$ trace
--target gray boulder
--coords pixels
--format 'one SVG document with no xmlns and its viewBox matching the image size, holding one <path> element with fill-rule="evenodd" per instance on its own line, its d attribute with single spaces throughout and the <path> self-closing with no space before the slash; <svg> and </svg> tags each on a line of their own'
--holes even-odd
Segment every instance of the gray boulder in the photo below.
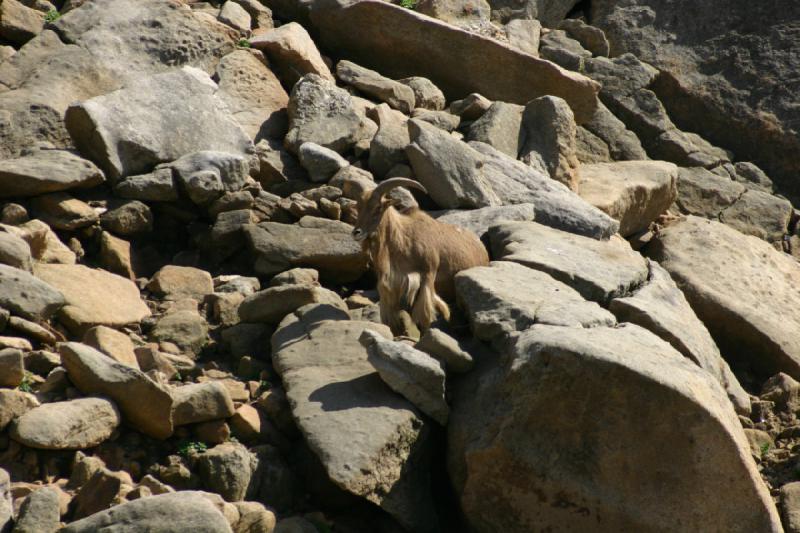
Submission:
<svg viewBox="0 0 800 533">
<path fill-rule="evenodd" d="M 317 183 L 327 182 L 340 170 L 350 163 L 335 151 L 312 142 L 305 142 L 298 148 L 298 154 L 300 163 L 308 172 L 310 180 Z"/>
<path fill-rule="evenodd" d="M 500 200 L 493 190 L 491 184 L 483 175 L 481 154 L 445 132 L 425 122 L 415 119 L 408 121 L 408 126 L 411 144 L 405 149 L 416 178 L 427 190 L 433 200 L 443 208 L 476 208 L 501 204 Z"/>
<path fill-rule="evenodd" d="M 608 147 L 609 153 L 614 160 L 647 160 L 647 155 L 638 137 L 631 131 L 626 128 L 625 124 L 614 115 L 604 104 L 600 103 L 591 120 L 584 123 L 583 127 L 604 141 Z"/>
<path fill-rule="evenodd" d="M 338 63 L 336 69 L 337 77 L 343 82 L 376 99 L 386 103 L 391 107 L 409 115 L 415 107 L 415 95 L 411 87 L 383 76 L 376 72 L 358 65 L 350 61 L 343 60 Z"/>
<path fill-rule="evenodd" d="M 0 307 L 8 310 L 23 317 L 36 320 L 47 320 L 57 312 L 65 303 L 65 299 L 62 293 L 50 285 L 27 272 L 11 266 L 0 264 Z"/>
<path fill-rule="evenodd" d="M 0 263 L 29 272 L 32 268 L 32 258 L 30 246 L 23 238 L 11 233 L 0 231 Z"/>
<path fill-rule="evenodd" d="M 485 207 L 477 209 L 463 210 L 447 210 L 428 213 L 435 218 L 442 222 L 454 225 L 471 231 L 482 238 L 488 231 L 490 227 L 504 222 L 531 221 L 535 220 L 535 206 L 531 204 L 517 204 L 513 205 Z"/>
<path fill-rule="evenodd" d="M 112 402 L 103 398 L 81 398 L 69 401 L 47 403 L 27 411 L 13 423 L 10 432 L 11 437 L 18 442 L 31 448 L 51 450 L 74 450 L 94 447 L 108 439 L 121 423 L 120 413 Z"/>
<path fill-rule="evenodd" d="M 445 97 L 441 90 L 430 80 L 426 78 L 418 76 L 414 76 L 398 80 L 398 82 L 410 87 L 414 93 L 416 108 L 421 108 L 436 111 L 443 110 L 446 103 Z"/>
<path fill-rule="evenodd" d="M 113 190 L 117 196 L 124 198 L 155 202 L 162 201 L 167 202 L 177 200 L 179 196 L 177 187 L 173 178 L 172 168 L 163 167 L 155 169 L 152 173 L 130 176 L 116 183 Z"/>
<path fill-rule="evenodd" d="M 108 178 L 114 182 L 120 178 L 150 171 L 156 164 L 177 159 L 187 153 L 209 150 L 248 155 L 254 151 L 252 143 L 223 102 L 216 96 L 217 86 L 204 72 L 192 67 L 184 67 L 178 70 L 139 79 L 122 89 L 69 106 L 65 118 L 67 129 L 82 153 L 92 158 L 105 171 Z"/>
<path fill-rule="evenodd" d="M 423 412 L 445 427 L 450 409 L 445 400 L 445 373 L 441 363 L 427 354 L 407 344 L 388 340 L 371 330 L 364 330 L 359 339 L 360 343 L 367 349 L 369 362 L 377 371 L 383 381 L 393 390 L 402 395 Z"/>
<path fill-rule="evenodd" d="M 525 163 L 535 168 L 548 172 L 551 178 L 566 185 L 572 190 L 578 190 L 578 166 L 576 140 L 576 126 L 573 113 L 565 100 L 552 96 L 544 96 L 531 101 L 524 108 L 521 124 L 524 140 L 520 147 L 519 157 Z"/>
<path fill-rule="evenodd" d="M 410 143 L 409 131 L 407 123 L 407 117 L 400 112 L 390 109 L 387 104 L 381 104 L 368 111 L 368 117 L 378 124 L 378 130 L 370 142 L 369 151 L 369 167 L 373 174 L 379 179 L 386 177 L 396 177 L 387 175 L 397 164 L 408 164 L 408 158 L 405 151 Z"/>
<path fill-rule="evenodd" d="M 173 422 L 175 426 L 197 423 L 228 418 L 233 415 L 235 411 L 229 390 L 221 383 L 216 381 L 209 381 L 200 383 L 192 383 L 171 389 L 170 393 L 173 400 L 172 412 Z"/>
<path fill-rule="evenodd" d="M 60 529 L 60 511 L 59 490 L 46 486 L 35 490 L 26 497 L 19 508 L 19 513 L 13 529 L 13 533 L 54 533 Z"/>
<path fill-rule="evenodd" d="M 178 528 L 199 533 L 232 533 L 231 527 L 223 514 L 204 493 L 196 491 L 179 491 L 139 499 L 121 504 L 68 524 L 62 531 L 66 533 L 93 533 L 99 531 L 105 531 L 117 533 L 173 533 Z"/>
<path fill-rule="evenodd" d="M 579 531 L 647 531 L 660 528 L 671 529 L 781 532 L 777 511 L 751 456 L 747 440 L 723 390 L 715 380 L 659 338 L 637 326 L 628 324 L 615 328 L 604 327 L 582 328 L 536 325 L 521 334 L 504 362 L 468 376 L 472 378 L 457 395 L 448 428 L 448 465 L 450 477 L 469 525 L 476 531 L 528 532 L 534 522 L 538 527 Z M 693 423 L 675 424 L 688 417 Z M 641 424 L 643 414 L 650 423 Z"/>
<path fill-rule="evenodd" d="M 410 531 L 432 531 L 438 528 L 429 490 L 428 445 L 429 428 L 411 404 L 388 388 L 367 360 L 367 350 L 357 341 L 365 329 L 371 329 L 389 339 L 391 334 L 386 326 L 368 322 L 350 321 L 344 312 L 344 320 L 325 320 L 324 306 L 315 306 L 286 317 L 272 338 L 273 364 L 281 376 L 293 415 L 310 448 L 320 460 L 327 475 L 336 485 L 383 508 Z"/>
<path fill-rule="evenodd" d="M 0 160 L 0 197 L 37 196 L 46 193 L 66 190 L 76 188 L 86 188 L 101 184 L 105 179 L 103 174 L 93 163 L 64 150 L 40 150 L 18 158 Z"/>
<path fill-rule="evenodd" d="M 204 487 L 208 490 L 218 494 L 227 501 L 232 502 L 241 501 L 254 496 L 251 486 L 255 487 L 253 476 L 257 466 L 257 457 L 241 443 L 227 442 L 218 445 L 199 455 L 196 462 L 199 475 Z"/>
<path fill-rule="evenodd" d="M 647 280 L 649 272 L 646 260 L 631 248 L 626 241 L 616 236 L 605 242 L 553 229 L 534 222 L 514 222 L 491 227 L 488 234 L 492 245 L 492 256 L 499 260 L 513 261 L 544 272 L 577 290 L 585 299 L 605 305 L 612 299 L 630 294 Z"/>
<path fill-rule="evenodd" d="M 214 201 L 226 191 L 238 191 L 244 186 L 249 170 L 249 163 L 247 158 L 240 154 L 220 151 L 204 150 L 183 155 L 175 161 L 164 166 L 172 169 L 177 181 L 182 184 L 187 195 L 193 202 L 199 205 L 207 205 Z"/>
<path fill-rule="evenodd" d="M 249 323 L 259 323 L 278 324 L 288 314 L 305 305 L 317 303 L 331 305 L 346 311 L 347 307 L 343 300 L 334 292 L 323 287 L 302 283 L 304 284 L 291 284 L 271 287 L 248 296 L 241 303 L 238 310 L 241 321 Z"/>
<path fill-rule="evenodd" d="M 521 128 L 524 106 L 502 102 L 493 102 L 487 111 L 478 119 L 469 126 L 465 139 L 469 141 L 479 141 L 490 145 L 501 152 L 515 159 L 519 156 L 524 139 L 524 132 Z"/>
</svg>

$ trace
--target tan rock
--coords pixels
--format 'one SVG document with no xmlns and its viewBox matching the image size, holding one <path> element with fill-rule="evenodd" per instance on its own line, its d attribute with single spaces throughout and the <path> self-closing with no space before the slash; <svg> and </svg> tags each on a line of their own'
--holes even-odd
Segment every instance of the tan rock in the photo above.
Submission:
<svg viewBox="0 0 800 533">
<path fill-rule="evenodd" d="M 234 414 L 234 405 L 227 388 L 219 382 L 211 381 L 203 383 L 195 383 L 173 388 L 171 392 L 173 399 L 173 421 L 176 426 L 195 423 L 228 418 Z"/>
<path fill-rule="evenodd" d="M 74 450 L 94 447 L 108 439 L 121 423 L 120 413 L 112 402 L 103 398 L 81 398 L 68 401 L 47 403 L 27 411 L 12 424 L 10 434 L 13 439 L 28 447 L 50 450 Z"/>
<path fill-rule="evenodd" d="M 241 438 L 245 440 L 254 440 L 261 434 L 261 416 L 258 410 L 249 404 L 244 404 L 238 408 L 231 418 L 230 423 L 232 431 Z"/>
<path fill-rule="evenodd" d="M 86 203 L 73 197 L 69 194 L 64 192 L 55 192 L 34 198 L 31 203 L 35 215 L 54 229 L 71 231 L 94 224 L 99 218 L 96 212 Z"/>
<path fill-rule="evenodd" d="M 33 394 L 28 393 L 17 390 L 4 388 L 0 390 L 0 431 L 4 430 L 11 421 L 22 415 L 26 412 L 40 405 L 39 402 Z"/>
<path fill-rule="evenodd" d="M 161 268 L 153 277 L 147 287 L 150 291 L 163 296 L 167 299 L 175 300 L 186 297 L 201 299 L 206 295 L 213 293 L 213 280 L 208 272 L 192 267 L 188 267 L 172 265 L 168 265 Z"/>
<path fill-rule="evenodd" d="M 315 44 L 303 26 L 294 22 L 290 22 L 275 29 L 260 34 L 251 39 L 251 46 L 264 52 L 280 77 L 288 87 L 292 87 L 299 78 L 308 73 L 315 73 L 330 81 L 334 81 L 334 77 L 330 70 L 323 60 Z"/>
<path fill-rule="evenodd" d="M 134 368 L 139 368 L 135 351 L 135 346 L 129 336 L 114 329 L 104 326 L 97 326 L 87 331 L 83 338 L 83 343 L 88 345 L 102 352 L 118 362 Z"/>
<path fill-rule="evenodd" d="M 24 376 L 24 366 L 23 351 L 14 346 L 8 346 L 8 344 L 16 344 L 3 341 L 9 337 L 0 337 L 0 386 L 13 388 L 19 386 Z M 27 349 L 30 350 L 30 344 Z M 19 339 L 24 341 L 26 339 Z"/>
<path fill-rule="evenodd" d="M 100 240 L 100 260 L 102 265 L 105 269 L 134 281 L 136 277 L 132 264 L 131 250 L 131 246 L 129 242 L 104 231 L 101 235 Z"/>
<path fill-rule="evenodd" d="M 144 318 L 150 315 L 150 311 L 140 297 L 138 289 L 134 283 L 127 279 L 98 269 L 92 269 L 82 265 L 37 264 L 34 269 L 35 275 L 61 292 L 66 300 L 66 304 L 60 311 L 58 317 L 72 332 L 79 334 L 96 325 L 115 327 L 139 322 Z"/>
<path fill-rule="evenodd" d="M 42 31 L 44 25 L 45 15 L 40 11 L 27 7 L 22 3 L 15 0 L 5 0 L 0 6 L 0 37 L 6 40 L 22 45 Z"/>
</svg>

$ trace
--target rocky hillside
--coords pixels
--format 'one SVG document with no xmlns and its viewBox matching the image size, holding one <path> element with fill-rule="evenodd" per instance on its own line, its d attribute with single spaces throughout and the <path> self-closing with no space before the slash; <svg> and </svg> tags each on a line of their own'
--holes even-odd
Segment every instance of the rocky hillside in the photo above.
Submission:
<svg viewBox="0 0 800 533">
<path fill-rule="evenodd" d="M 0 0 L 0 533 L 157 532 L 269 533 L 617 531 L 800 532 L 800 234 L 797 227 L 797 104 L 798 10 L 785 3 L 534 0 L 404 0 L 400 2 L 321 0 Z M 451 320 L 421 332 L 406 313 L 399 333 L 381 323 L 376 281 L 367 255 L 351 235 L 363 195 L 390 176 L 416 179 L 428 194 L 399 189 L 393 200 L 401 211 L 416 208 L 480 236 L 493 262 L 457 274 Z"/>
</svg>

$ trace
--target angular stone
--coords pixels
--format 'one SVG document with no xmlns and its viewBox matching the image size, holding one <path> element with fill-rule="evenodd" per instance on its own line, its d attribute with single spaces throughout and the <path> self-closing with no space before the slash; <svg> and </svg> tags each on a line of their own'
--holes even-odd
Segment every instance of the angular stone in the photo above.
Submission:
<svg viewBox="0 0 800 533">
<path fill-rule="evenodd" d="M 595 56 L 608 56 L 610 52 L 610 45 L 602 30 L 594 26 L 589 25 L 579 19 L 570 18 L 562 21 L 558 24 L 558 28 L 566 31 L 569 36 L 579 41 L 584 48 L 589 51 Z"/>
<path fill-rule="evenodd" d="M 748 190 L 741 195 L 734 204 L 721 212 L 719 217 L 720 221 L 747 235 L 752 235 L 771 242 L 780 242 L 788 232 L 789 223 L 793 216 L 793 208 L 790 202 L 786 200 L 762 191 L 754 190 Z"/>
<path fill-rule="evenodd" d="M 513 159 L 483 143 L 474 142 L 469 145 L 483 155 L 483 171 L 484 175 L 503 204 L 513 204 L 534 203 L 536 212 L 536 218 L 539 223 L 558 229 L 598 239 L 607 239 L 619 229 L 619 223 L 588 203 L 564 185 L 549 178 L 546 174 Z"/>
<path fill-rule="evenodd" d="M 33 394 L 13 389 L 5 389 L 0 389 L 0 431 L 4 430 L 12 421 L 35 407 L 39 406 L 39 402 Z"/>
<path fill-rule="evenodd" d="M 800 314 L 797 304 L 800 299 L 800 265 L 790 256 L 776 250 L 769 244 L 752 236 L 745 236 L 721 223 L 691 216 L 663 228 L 647 247 L 647 254 L 665 268 L 683 291 L 696 314 L 706 326 L 722 352 L 729 361 L 740 362 L 767 376 L 782 371 L 796 379 L 800 377 Z"/>
<path fill-rule="evenodd" d="M 74 450 L 94 447 L 108 439 L 121 423 L 120 414 L 113 402 L 103 398 L 81 398 L 69 401 L 48 403 L 32 409 L 21 416 L 12 424 L 10 434 L 13 439 L 26 446 L 38 449 L 55 450 Z"/>
<path fill-rule="evenodd" d="M 394 177 L 387 174 L 398 164 L 406 164 L 408 160 L 405 150 L 410 143 L 409 133 L 407 125 L 407 117 L 400 112 L 390 109 L 387 104 L 381 104 L 369 111 L 368 116 L 378 124 L 378 131 L 370 142 L 369 159 L 369 168 L 378 179 L 386 177 Z"/>
<path fill-rule="evenodd" d="M 188 297 L 201 300 L 206 296 L 214 292 L 213 281 L 209 273 L 198 268 L 173 265 L 165 265 L 151 279 L 147 286 L 149 290 L 169 300 L 176 300 Z"/>
<path fill-rule="evenodd" d="M 672 279 L 667 271 L 652 260 L 649 264 L 650 273 L 648 283 L 631 296 L 612 300 L 608 308 L 620 322 L 630 322 L 647 329 L 669 343 L 678 351 L 713 376 L 726 391 L 737 412 L 750 414 L 750 399 L 723 358 L 705 326 L 697 317 L 683 294 Z"/>
<path fill-rule="evenodd" d="M 0 529 L 7 530 L 11 528 L 13 519 L 13 502 L 11 494 L 11 479 L 8 473 L 5 469 L 0 469 Z"/>
<path fill-rule="evenodd" d="M 441 90 L 430 80 L 426 78 L 418 76 L 408 77 L 396 81 L 410 87 L 414 93 L 416 108 L 421 108 L 436 111 L 444 109 L 446 102 L 445 97 Z"/>
<path fill-rule="evenodd" d="M 490 145 L 501 152 L 515 159 L 519 156 L 524 137 L 524 132 L 521 128 L 524 106 L 502 102 L 494 102 L 481 117 L 470 125 L 465 140 L 470 141 L 479 141 Z"/>
<path fill-rule="evenodd" d="M 584 123 L 583 127 L 604 141 L 608 147 L 610 155 L 615 160 L 647 160 L 647 155 L 638 138 L 633 132 L 627 129 L 624 123 L 611 113 L 605 105 L 600 103 L 595 113 L 590 120 Z"/>
<path fill-rule="evenodd" d="M 439 129 L 425 122 L 414 119 L 408 122 L 411 144 L 406 148 L 406 152 L 417 179 L 426 189 L 433 200 L 442 208 L 476 208 L 501 204 L 500 200 L 492 189 L 491 183 L 485 178 L 481 170 L 482 157 L 478 152 Z"/>
<path fill-rule="evenodd" d="M 14 313 L 33 320 L 47 320 L 65 304 L 64 295 L 55 288 L 27 272 L 10 266 L 0 264 L 0 306 Z"/>
<path fill-rule="evenodd" d="M 248 136 L 255 141 L 262 138 L 283 138 L 288 128 L 288 120 L 286 109 L 290 98 L 266 63 L 262 54 L 251 50 L 239 49 L 223 57 L 217 67 L 216 71 L 219 88 L 216 94 L 228 107 L 233 116 Z"/>
<path fill-rule="evenodd" d="M 416 107 L 414 91 L 408 86 L 385 77 L 376 72 L 358 65 L 350 61 L 343 60 L 338 63 L 336 69 L 337 77 L 343 82 L 376 99 L 386 103 L 391 107 L 408 115 Z"/>
<path fill-rule="evenodd" d="M 8 265 L 12 267 L 26 271 L 31 271 L 32 265 L 32 258 L 29 244 L 19 236 L 6 232 L 0 231 L 0 263 Z"/>
<path fill-rule="evenodd" d="M 145 204 L 137 200 L 132 200 L 116 205 L 112 203 L 112 208 L 105 212 L 100 218 L 101 226 L 108 231 L 121 236 L 135 236 L 152 232 L 153 228 L 153 215 L 149 207 Z"/>
<path fill-rule="evenodd" d="M 199 205 L 207 205 L 227 191 L 239 191 L 244 185 L 248 174 L 249 164 L 247 158 L 240 154 L 209 150 L 205 150 L 184 155 L 168 165 L 172 169 L 178 181 L 183 184 L 187 194 L 193 202 Z"/>
<path fill-rule="evenodd" d="M 781 515 L 786 533 L 797 533 L 800 529 L 800 482 L 791 482 L 784 485 L 780 488 L 780 501 Z"/>
<path fill-rule="evenodd" d="M 222 6 L 218 18 L 219 21 L 230 26 L 243 34 L 250 34 L 251 19 L 249 14 L 244 8 L 234 1 L 228 0 Z"/>
<path fill-rule="evenodd" d="M 113 327 L 119 327 L 139 322 L 144 318 L 150 316 L 150 311 L 140 297 L 138 289 L 134 283 L 129 280 L 99 269 L 92 269 L 82 265 L 36 264 L 34 271 L 37 277 L 50 284 L 64 295 L 66 304 L 59 312 L 59 320 L 75 333 L 82 333 L 93 326 L 102 325 Z"/>
<path fill-rule="evenodd" d="M 677 183 L 678 168 L 672 163 L 657 161 L 630 161 L 623 162 L 583 165 L 580 170 L 579 195 L 587 201 L 621 223 L 619 232 L 624 238 L 646 229 L 650 223 L 669 208 L 677 198 Z"/>
<path fill-rule="evenodd" d="M 402 395 L 419 409 L 442 425 L 446 425 L 450 409 L 445 400 L 445 373 L 441 363 L 427 354 L 401 342 L 396 342 L 384 339 L 381 335 L 370 330 L 364 330 L 358 341 L 367 349 L 369 362 L 377 371 L 383 381 L 395 391 Z"/>
<path fill-rule="evenodd" d="M 60 490 L 50 486 L 46 486 L 36 490 L 26 497 L 19 508 L 19 514 L 14 527 L 14 533 L 54 533 L 60 529 Z"/>
<path fill-rule="evenodd" d="M 127 278 L 133 281 L 137 278 L 133 265 L 133 261 L 130 242 L 114 236 L 107 232 L 102 232 L 100 236 L 100 261 L 101 265 L 104 269 L 116 274 Z"/>
<path fill-rule="evenodd" d="M 340 153 L 347 151 L 360 140 L 371 137 L 371 133 L 365 118 L 358 113 L 352 98 L 344 89 L 339 88 L 331 81 L 312 73 L 304 76 L 295 85 L 291 93 L 288 109 L 290 130 L 283 142 L 287 149 L 295 153 L 304 142 L 310 141 Z"/>
<path fill-rule="evenodd" d="M 282 378 L 293 415 L 309 446 L 321 461 L 327 475 L 338 487 L 379 505 L 410 530 L 427 531 L 435 529 L 436 521 L 428 492 L 426 448 L 428 429 L 411 404 L 388 388 L 368 362 L 366 350 L 357 340 L 365 329 L 371 329 L 388 338 L 392 336 L 386 326 L 365 322 L 315 319 L 313 309 L 300 315 L 286 317 L 272 339 L 274 366 Z"/>
<path fill-rule="evenodd" d="M 585 59 L 591 57 L 591 52 L 585 50 L 581 44 L 576 40 L 568 36 L 564 30 L 554 29 L 542 36 L 540 43 L 539 55 L 544 58 L 572 71 L 581 71 L 584 67 Z"/>
<path fill-rule="evenodd" d="M 12 346 L 8 346 L 9 343 L 3 342 L 0 351 L 0 386 L 14 388 L 18 387 L 23 380 L 25 368 L 24 367 L 23 352 L 19 349 Z M 2 339 L 7 339 L 7 337 L 2 337 Z"/>
<path fill-rule="evenodd" d="M 292 225 L 268 222 L 243 227 L 248 244 L 255 255 L 254 270 L 261 275 L 270 276 L 294 267 L 303 266 L 317 269 L 322 279 L 337 283 L 347 283 L 360 278 L 366 270 L 366 257 L 358 244 L 351 237 L 352 226 L 344 223 L 309 217 L 305 217 L 296 224 Z"/>
<path fill-rule="evenodd" d="M 69 194 L 64 192 L 58 192 L 35 197 L 31 203 L 34 214 L 40 219 L 51 227 L 59 230 L 72 231 L 94 224 L 98 219 L 97 213 L 86 203 L 73 197 Z"/>
<path fill-rule="evenodd" d="M 257 502 L 235 502 L 236 507 L 240 514 L 240 518 L 235 527 L 234 533 L 244 533 L 271 532 L 275 531 L 276 517 L 274 512 L 266 508 L 264 505 Z"/>
<path fill-rule="evenodd" d="M 68 524 L 62 531 L 66 533 L 92 533 L 106 529 L 110 531 L 126 531 L 130 533 L 167 533 L 173 530 L 177 523 L 182 528 L 200 533 L 232 533 L 231 527 L 223 514 L 201 491 L 180 491 L 139 499 L 121 504 Z"/>
<path fill-rule="evenodd" d="M 586 299 L 605 305 L 613 298 L 626 296 L 641 286 L 647 279 L 649 271 L 646 260 L 632 249 L 627 242 L 616 236 L 607 241 L 600 241 L 559 231 L 533 222 L 514 222 L 491 227 L 489 233 L 494 257 L 507 261 L 513 261 L 544 272 L 575 289 Z"/>
<path fill-rule="evenodd" d="M 326 80 L 333 82 L 335 79 L 330 70 L 323 60 L 314 42 L 304 27 L 294 21 L 271 30 L 260 34 L 251 39 L 251 46 L 264 52 L 273 68 L 287 87 L 293 87 L 302 76 L 311 73 L 315 74 Z"/>
<path fill-rule="evenodd" d="M 460 117 L 448 111 L 434 111 L 418 108 L 412 112 L 412 117 L 429 123 L 447 132 L 451 132 L 458 128 L 461 121 Z"/>
<path fill-rule="evenodd" d="M 16 0 L 4 1 L 0 7 L 0 38 L 21 45 L 25 43 L 42 31 L 45 21 L 45 17 L 43 12 L 31 8 Z"/>
<path fill-rule="evenodd" d="M 320 6 L 312 10 L 311 19 L 325 46 L 339 51 L 341 55 L 369 68 L 379 68 L 383 74 L 397 79 L 409 76 L 425 76 L 436 84 L 452 99 L 476 92 L 494 100 L 523 104 L 549 93 L 568 101 L 579 124 L 588 119 L 596 108 L 599 85 L 581 75 L 569 72 L 549 62 L 521 52 L 493 39 L 462 30 L 413 11 L 383 2 L 370 0 L 349 5 Z M 352 39 L 352 28 L 359 28 L 359 39 Z M 482 75 L 464 75 L 471 72 Z"/>
<path fill-rule="evenodd" d="M 86 188 L 101 184 L 105 179 L 103 173 L 91 162 L 65 150 L 38 150 L 29 155 L 0 161 L 0 198 L 37 196 L 41 194 L 77 188 Z"/>
<path fill-rule="evenodd" d="M 333 150 L 321 146 L 312 142 L 305 142 L 298 148 L 298 156 L 301 164 L 308 172 L 311 181 L 317 183 L 329 181 L 338 171 L 349 165 L 349 162 Z"/>
<path fill-rule="evenodd" d="M 528 19 L 512 19 L 504 27 L 505 32 L 509 43 L 523 52 L 531 55 L 535 57 L 539 57 L 539 50 L 542 25 L 538 20 Z"/>
<path fill-rule="evenodd" d="M 474 335 L 483 341 L 501 344 L 514 332 L 524 331 L 535 324 L 543 324 L 585 328 L 616 325 L 613 315 L 593 302 L 587 302 L 578 292 L 547 274 L 518 264 L 505 261 L 494 261 L 487 267 L 477 267 L 456 274 L 456 289 L 459 301 L 465 310 Z"/>
<path fill-rule="evenodd" d="M 201 349 L 208 341 L 208 324 L 204 318 L 194 310 L 183 310 L 179 309 L 170 312 L 160 317 L 149 334 L 150 339 L 157 342 L 172 342 L 182 350 L 187 350 L 195 354 L 199 353 Z"/>
<path fill-rule="evenodd" d="M 346 304 L 336 293 L 322 287 L 304 284 L 297 285 L 284 285 L 272 287 L 249 296 L 245 299 L 239 307 L 239 316 L 243 322 L 277 324 L 288 314 L 305 305 L 315 303 L 331 305 L 343 310 L 347 310 Z"/>
<path fill-rule="evenodd" d="M 123 180 L 117 182 L 114 187 L 114 193 L 119 197 L 153 202 L 168 201 L 174 201 L 178 199 L 178 191 L 170 168 L 158 168 L 151 173 L 127 177 Z"/>
<path fill-rule="evenodd" d="M 257 458 L 243 444 L 231 442 L 218 445 L 203 453 L 197 458 L 197 468 L 204 487 L 208 490 L 222 496 L 226 501 L 233 502 L 245 500 L 249 494 L 251 497 L 256 484 L 253 475 L 257 465 Z"/>
<path fill-rule="evenodd" d="M 576 145 L 576 126 L 573 112 L 564 100 L 553 96 L 544 96 L 529 102 L 524 109 L 521 126 L 525 141 L 521 144 L 519 156 L 525 163 L 538 169 L 546 170 L 551 178 L 566 185 L 572 190 L 577 190 L 578 185 Z"/>
<path fill-rule="evenodd" d="M 638 326 L 626 324 L 617 328 L 598 327 L 589 329 L 536 325 L 520 335 L 506 363 L 493 365 L 486 373 L 474 373 L 473 381 L 455 401 L 448 430 L 448 465 L 452 482 L 469 525 L 476 530 L 530 531 L 530 525 L 581 531 L 597 530 L 599 518 L 603 529 L 622 531 L 652 530 L 654 516 L 665 529 L 753 531 L 780 532 L 778 514 L 753 460 L 737 417 L 718 382 L 659 338 Z M 566 383 L 580 383 L 564 395 Z M 676 425 L 675 421 L 687 418 L 693 423 Z M 651 422 L 643 425 L 637 421 L 644 415 Z"/>
<path fill-rule="evenodd" d="M 718 218 L 722 211 L 736 202 L 744 193 L 746 189 L 742 184 L 716 175 L 701 167 L 679 168 L 677 187 L 678 191 L 677 206 L 682 213 L 701 216 L 708 218 Z"/>
<path fill-rule="evenodd" d="M 70 381 L 85 394 L 98 394 L 107 396 L 115 401 L 128 422 L 136 429 L 154 438 L 165 439 L 172 434 L 173 425 L 171 414 L 173 401 L 170 394 L 140 371 L 114 361 L 96 350 L 80 343 L 68 342 L 60 345 L 59 350 L 62 358 L 62 362 L 68 373 Z"/>
<path fill-rule="evenodd" d="M 443 222 L 457 226 L 471 231 L 482 238 L 488 231 L 490 227 L 504 222 L 531 221 L 535 220 L 535 208 L 533 204 L 516 204 L 505 206 L 496 206 L 467 210 L 449 210 L 428 213 L 435 218 Z"/>
<path fill-rule="evenodd" d="M 233 415 L 235 411 L 233 402 L 227 388 L 218 382 L 210 381 L 203 383 L 194 383 L 174 388 L 171 391 L 173 402 L 173 424 L 177 426 L 227 418 Z"/>
<path fill-rule="evenodd" d="M 457 340 L 438 329 L 434 328 L 430 328 L 424 332 L 419 341 L 415 346 L 416 349 L 424 352 L 436 358 L 445 366 L 447 370 L 460 373 L 467 372 L 473 367 L 473 358 L 468 352 L 462 349 Z"/>
<path fill-rule="evenodd" d="M 104 169 L 107 177 L 114 182 L 123 177 L 151 171 L 156 164 L 174 160 L 188 153 L 206 150 L 243 154 L 252 153 L 254 149 L 250 140 L 222 102 L 215 94 L 218 86 L 203 72 L 191 66 L 177 70 L 140 79 L 125 88 L 72 105 L 67 111 L 65 118 L 67 128 L 81 152 L 89 156 Z M 182 135 L 173 135 L 178 129 Z"/>
</svg>

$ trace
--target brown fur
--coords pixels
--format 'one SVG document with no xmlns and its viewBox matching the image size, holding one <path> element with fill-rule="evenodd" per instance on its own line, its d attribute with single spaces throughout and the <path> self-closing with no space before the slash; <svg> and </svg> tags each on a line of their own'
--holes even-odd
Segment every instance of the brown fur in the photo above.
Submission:
<svg viewBox="0 0 800 533">
<path fill-rule="evenodd" d="M 455 298 L 454 275 L 460 271 L 476 266 L 488 265 L 489 258 L 485 248 L 478 238 L 470 232 L 449 224 L 438 222 L 416 206 L 400 212 L 386 198 L 371 198 L 368 192 L 359 204 L 359 219 L 355 229 L 367 232 L 367 237 L 361 241 L 363 248 L 369 255 L 378 280 L 378 290 L 380 297 L 381 319 L 397 333 L 400 328 L 399 312 L 404 309 L 409 311 L 415 324 L 423 330 L 428 329 L 438 313 L 448 321 L 450 314 L 449 307 L 442 298 L 451 301 Z"/>
</svg>

